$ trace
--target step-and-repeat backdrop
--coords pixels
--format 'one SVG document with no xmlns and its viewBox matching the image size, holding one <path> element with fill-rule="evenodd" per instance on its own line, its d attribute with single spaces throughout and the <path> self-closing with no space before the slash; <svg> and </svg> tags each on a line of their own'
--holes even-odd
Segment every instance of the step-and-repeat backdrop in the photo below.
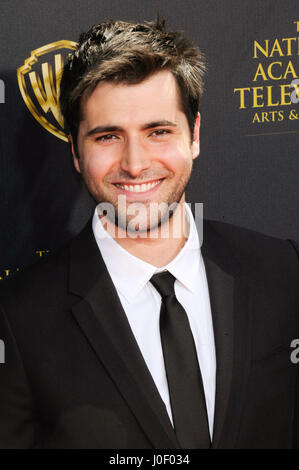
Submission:
<svg viewBox="0 0 299 470">
<path fill-rule="evenodd" d="M 60 246 L 81 230 L 93 211 L 94 203 L 87 194 L 73 168 L 70 150 L 59 113 L 57 98 L 59 83 L 57 79 L 67 54 L 75 48 L 80 33 L 94 24 L 110 18 L 138 21 L 155 19 L 158 13 L 165 18 L 169 27 L 182 30 L 198 44 L 205 53 L 208 65 L 204 98 L 202 104 L 201 155 L 195 162 L 193 174 L 187 193 L 187 200 L 204 203 L 204 216 L 250 228 L 274 236 L 299 240 L 298 202 L 299 170 L 299 19 L 298 0 L 63 0 L 0 0 L 0 210 L 1 224 L 0 247 L 0 279 L 5 278 Z"/>
</svg>

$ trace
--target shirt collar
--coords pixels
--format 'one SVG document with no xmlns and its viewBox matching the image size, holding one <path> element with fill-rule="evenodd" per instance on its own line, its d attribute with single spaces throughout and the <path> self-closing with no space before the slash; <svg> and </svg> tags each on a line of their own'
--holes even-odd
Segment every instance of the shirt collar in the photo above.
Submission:
<svg viewBox="0 0 299 470">
<path fill-rule="evenodd" d="M 190 291 L 195 292 L 197 281 L 197 273 L 199 268 L 200 254 L 200 247 L 198 233 L 190 207 L 185 202 L 185 213 L 188 218 L 190 228 L 188 238 L 183 247 L 174 259 L 165 266 L 158 268 L 146 262 L 131 254 L 115 241 L 103 226 L 98 216 L 97 207 L 94 214 L 92 225 L 95 238 L 110 275 L 116 287 L 119 291 L 130 303 L 134 301 L 138 295 L 154 274 L 162 271 L 167 270 Z"/>
</svg>

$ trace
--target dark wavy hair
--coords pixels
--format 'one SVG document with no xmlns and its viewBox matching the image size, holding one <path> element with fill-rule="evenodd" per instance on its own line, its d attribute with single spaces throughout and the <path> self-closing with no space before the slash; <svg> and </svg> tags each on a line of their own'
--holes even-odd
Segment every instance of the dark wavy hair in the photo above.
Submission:
<svg viewBox="0 0 299 470">
<path fill-rule="evenodd" d="M 98 84 L 102 81 L 107 81 L 115 83 L 137 84 L 153 74 L 165 69 L 171 72 L 175 78 L 180 92 L 181 107 L 187 118 L 191 134 L 193 135 L 194 125 L 203 91 L 203 78 L 205 70 L 205 60 L 203 54 L 193 42 L 183 36 L 180 32 L 174 31 L 166 32 L 165 21 L 159 19 L 155 22 L 135 23 L 111 20 L 94 26 L 87 32 L 80 35 L 78 47 L 68 58 L 64 67 L 60 87 L 60 106 L 65 121 L 66 131 L 70 133 L 77 149 L 77 137 L 80 120 L 80 103 L 83 95 L 89 96 Z"/>
</svg>

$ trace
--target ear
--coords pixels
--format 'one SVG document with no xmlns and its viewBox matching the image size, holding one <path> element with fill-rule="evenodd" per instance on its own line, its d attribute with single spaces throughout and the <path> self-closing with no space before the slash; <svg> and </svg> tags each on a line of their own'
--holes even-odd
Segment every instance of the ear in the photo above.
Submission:
<svg viewBox="0 0 299 470">
<path fill-rule="evenodd" d="M 71 150 L 73 158 L 73 162 L 77 172 L 80 173 L 81 173 L 80 165 L 79 163 L 79 159 L 76 153 L 75 148 L 74 142 L 72 137 L 70 134 L 69 139 L 69 140 L 71 144 Z"/>
<path fill-rule="evenodd" d="M 197 158 L 200 152 L 200 127 L 201 117 L 200 113 L 198 113 L 196 119 L 194 127 L 193 141 L 192 144 L 192 151 L 193 159 Z"/>
</svg>

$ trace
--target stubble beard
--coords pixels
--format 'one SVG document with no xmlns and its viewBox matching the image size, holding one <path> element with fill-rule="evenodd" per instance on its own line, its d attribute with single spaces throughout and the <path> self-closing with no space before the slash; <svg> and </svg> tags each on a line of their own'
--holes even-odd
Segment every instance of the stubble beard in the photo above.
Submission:
<svg viewBox="0 0 299 470">
<path fill-rule="evenodd" d="M 125 211 L 119 209 L 119 199 L 108 194 L 108 191 L 99 191 L 99 188 L 85 181 L 88 190 L 97 203 L 98 204 L 111 204 L 114 210 L 106 212 L 105 216 L 109 221 L 113 225 L 130 235 L 132 228 L 130 222 L 134 219 L 135 215 L 128 214 L 128 208 L 134 204 L 137 208 L 139 204 L 147 209 L 146 220 L 142 220 L 133 232 L 136 233 L 135 230 L 140 234 L 148 236 L 152 233 L 158 230 L 165 224 L 170 223 L 181 200 L 185 192 L 191 176 L 193 160 L 190 167 L 186 172 L 178 183 L 174 184 L 174 188 L 161 200 L 153 203 L 151 200 L 147 200 L 135 202 L 126 202 L 126 207 Z M 151 204 L 163 204 L 162 210 L 159 210 L 159 214 L 154 223 L 153 224 L 150 218 Z M 174 210 L 169 210 L 169 208 L 174 208 Z"/>
</svg>

